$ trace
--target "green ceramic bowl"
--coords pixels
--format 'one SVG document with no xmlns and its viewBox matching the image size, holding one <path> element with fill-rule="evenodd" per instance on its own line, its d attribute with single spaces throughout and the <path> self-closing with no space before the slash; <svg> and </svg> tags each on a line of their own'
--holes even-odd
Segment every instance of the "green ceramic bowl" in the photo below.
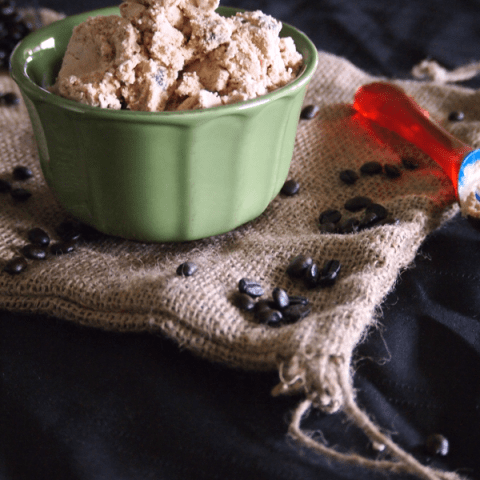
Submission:
<svg viewBox="0 0 480 480">
<path fill-rule="evenodd" d="M 288 25 L 284 25 L 281 35 L 292 37 L 304 59 L 303 71 L 293 82 L 271 93 L 253 100 L 209 109 L 183 112 L 141 112 L 111 110 L 79 104 L 48 92 L 45 88 L 54 83 L 73 28 L 90 16 L 120 14 L 116 6 L 72 16 L 32 33 L 17 46 L 11 57 L 11 75 L 20 88 L 28 110 L 37 144 L 42 170 L 47 183 L 62 206 L 73 216 L 105 233 L 142 241 L 187 241 L 223 233 L 258 217 L 279 192 L 287 176 L 292 155 L 300 111 L 308 83 L 316 68 L 318 58 L 315 46 L 305 35 Z M 232 15 L 239 10 L 225 7 L 218 10 L 224 16 Z"/>
</svg>

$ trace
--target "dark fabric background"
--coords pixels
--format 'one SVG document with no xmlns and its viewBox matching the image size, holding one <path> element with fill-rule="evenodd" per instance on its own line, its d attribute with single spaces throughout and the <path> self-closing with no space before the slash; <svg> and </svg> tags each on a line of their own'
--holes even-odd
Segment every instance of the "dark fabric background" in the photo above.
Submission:
<svg viewBox="0 0 480 480">
<path fill-rule="evenodd" d="M 182 480 L 295 480 L 299 479 L 354 480 L 386 478 L 361 469 L 343 466 L 298 448 L 286 437 L 288 420 L 300 397 L 272 398 L 269 391 L 277 383 L 277 374 L 236 371 L 194 357 L 163 338 L 145 334 L 118 334 L 80 327 L 58 319 L 0 311 L 0 480 Z M 423 462 L 480 479 L 480 273 L 480 231 L 459 216 L 427 238 L 412 268 L 406 271 L 381 307 L 381 329 L 372 331 L 356 353 L 358 401 L 397 442 Z M 473 0 L 408 0 L 384 2 L 379 0 L 269 1 L 236 1 L 221 4 L 262 10 L 305 31 L 320 49 L 340 55 L 372 74 L 408 79 L 412 67 L 424 58 L 431 57 L 450 68 L 480 59 L 480 2 Z M 304 424 L 340 449 L 374 455 L 368 440 L 341 416 L 313 412 Z M 40 5 L 72 14 L 116 3 L 99 0 L 79 1 L 43 0 Z M 445 457 L 433 457 L 424 448 L 427 435 L 440 432 L 450 440 L 450 453 Z M 464 84 L 480 88 L 478 79 Z M 16 2 L 30 7 L 34 2 Z"/>
</svg>

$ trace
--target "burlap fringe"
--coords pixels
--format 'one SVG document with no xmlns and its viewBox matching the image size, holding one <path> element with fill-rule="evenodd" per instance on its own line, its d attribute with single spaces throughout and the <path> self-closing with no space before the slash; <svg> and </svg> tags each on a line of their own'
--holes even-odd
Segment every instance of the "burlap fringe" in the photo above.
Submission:
<svg viewBox="0 0 480 480">
<path fill-rule="evenodd" d="M 474 62 L 468 65 L 462 66 L 450 71 L 442 66 L 434 60 L 429 59 L 425 59 L 412 69 L 412 75 L 417 79 L 426 79 L 439 84 L 443 84 L 459 82 L 469 80 L 473 78 L 480 73 L 480 62 Z"/>
</svg>

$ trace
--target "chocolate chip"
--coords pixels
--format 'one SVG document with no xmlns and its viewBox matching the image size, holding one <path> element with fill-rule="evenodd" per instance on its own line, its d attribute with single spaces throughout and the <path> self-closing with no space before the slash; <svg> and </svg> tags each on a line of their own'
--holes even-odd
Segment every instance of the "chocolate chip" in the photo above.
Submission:
<svg viewBox="0 0 480 480">
<path fill-rule="evenodd" d="M 280 310 L 284 309 L 285 308 L 289 305 L 290 301 L 289 297 L 287 293 L 284 289 L 277 287 L 273 289 L 272 294 L 273 301 L 276 307 Z"/>
<path fill-rule="evenodd" d="M 23 166 L 18 166 L 14 168 L 12 173 L 15 180 L 19 180 L 21 181 L 26 180 L 32 177 L 33 176 L 33 172 L 32 171 L 29 167 Z"/>
<path fill-rule="evenodd" d="M 234 305 L 243 311 L 250 311 L 254 309 L 255 305 L 255 303 L 253 299 L 248 295 L 244 293 L 237 292 L 234 296 L 233 301 Z"/>
<path fill-rule="evenodd" d="M 27 258 L 35 260 L 43 260 L 47 258 L 47 252 L 46 247 L 38 246 L 40 245 L 30 244 L 26 244 L 22 249 L 22 254 Z"/>
<path fill-rule="evenodd" d="M 359 178 L 359 174 L 355 171 L 350 169 L 346 169 L 346 170 L 341 171 L 339 175 L 340 176 L 340 180 L 346 184 L 351 185 L 353 185 Z"/>
<path fill-rule="evenodd" d="M 194 274 L 195 274 L 198 269 L 197 265 L 193 262 L 189 261 L 182 263 L 178 266 L 176 271 L 177 275 L 182 276 L 188 277 L 193 275 Z"/>
<path fill-rule="evenodd" d="M 4 193 L 9 192 L 11 191 L 12 187 L 10 182 L 4 179 L 0 179 L 0 193 Z"/>
<path fill-rule="evenodd" d="M 336 233 L 337 229 L 337 228 L 336 224 L 329 222 L 328 223 L 320 224 L 319 227 L 319 231 L 322 233 Z"/>
<path fill-rule="evenodd" d="M 289 301 L 290 305 L 307 305 L 309 302 L 308 298 L 304 296 L 298 295 L 290 295 L 289 297 Z"/>
<path fill-rule="evenodd" d="M 272 327 L 278 327 L 282 325 L 283 316 L 281 312 L 277 310 L 267 308 L 260 310 L 257 314 L 256 312 L 255 318 L 262 324 Z"/>
<path fill-rule="evenodd" d="M 314 118 L 318 115 L 319 111 L 319 107 L 316 105 L 306 105 L 302 110 L 300 116 L 301 119 L 310 120 Z"/>
<path fill-rule="evenodd" d="M 300 254 L 293 258 L 289 264 L 286 271 L 289 276 L 295 278 L 301 278 L 304 274 L 307 269 L 313 262 L 312 258 L 302 254 Z"/>
<path fill-rule="evenodd" d="M 312 263 L 306 270 L 304 274 L 304 278 L 305 286 L 308 288 L 315 288 L 317 285 L 318 280 L 320 272 L 319 271 L 318 266 L 316 263 Z"/>
<path fill-rule="evenodd" d="M 369 161 L 371 162 L 367 162 L 360 167 L 360 172 L 364 174 L 370 175 L 381 174 L 383 170 L 383 165 L 376 161 Z"/>
<path fill-rule="evenodd" d="M 32 194 L 29 190 L 22 188 L 13 188 L 10 192 L 10 194 L 14 200 L 21 202 L 28 200 L 32 195 Z"/>
<path fill-rule="evenodd" d="M 51 245 L 50 250 L 52 254 L 57 256 L 60 255 L 70 253 L 74 251 L 76 244 L 74 241 L 70 242 L 66 241 L 61 241 L 63 242 L 57 242 Z"/>
<path fill-rule="evenodd" d="M 30 242 L 37 245 L 41 245 L 45 246 L 49 245 L 50 241 L 50 237 L 48 235 L 43 229 L 37 227 L 28 231 L 27 236 Z"/>
<path fill-rule="evenodd" d="M 449 114 L 448 119 L 448 120 L 454 122 L 459 121 L 463 121 L 465 117 L 464 113 L 461 111 L 453 111 Z"/>
<path fill-rule="evenodd" d="M 287 180 L 284 184 L 281 190 L 281 194 L 288 196 L 292 196 L 297 195 L 300 189 L 300 184 L 296 181 L 292 179 L 291 180 Z"/>
<path fill-rule="evenodd" d="M 345 220 L 338 226 L 338 232 L 342 234 L 347 234 L 354 233 L 358 232 L 360 220 L 356 218 L 349 218 Z"/>
<path fill-rule="evenodd" d="M 333 259 L 331 260 L 327 260 L 324 265 L 320 274 L 317 284 L 322 287 L 325 287 L 333 285 L 337 279 L 338 276 L 341 269 L 341 263 L 337 260 Z"/>
<path fill-rule="evenodd" d="M 402 156 L 401 161 L 404 167 L 408 170 L 414 170 L 418 168 L 419 167 L 419 163 L 412 157 L 403 157 Z"/>
<path fill-rule="evenodd" d="M 18 274 L 22 272 L 26 269 L 28 265 L 26 261 L 23 257 L 16 257 L 7 262 L 7 263 L 4 268 L 4 271 L 9 274 L 13 275 Z"/>
<path fill-rule="evenodd" d="M 427 437 L 426 444 L 426 448 L 429 454 L 435 455 L 446 456 L 449 452 L 449 442 L 447 438 L 440 434 L 433 434 Z"/>
<path fill-rule="evenodd" d="M 335 209 L 330 209 L 323 211 L 320 215 L 319 220 L 320 224 L 331 223 L 335 224 L 339 222 L 342 216 L 341 212 Z"/>
<path fill-rule="evenodd" d="M 282 313 L 285 323 L 294 323 L 308 316 L 311 312 L 311 308 L 309 305 L 298 304 L 294 305 L 291 305 L 284 309 Z"/>
<path fill-rule="evenodd" d="M 386 164 L 384 167 L 385 172 L 386 176 L 393 179 L 401 176 L 401 169 L 396 165 L 390 164 Z"/>
<path fill-rule="evenodd" d="M 240 292 L 248 295 L 254 298 L 262 296 L 264 294 L 264 290 L 261 286 L 259 282 L 246 278 L 242 278 L 239 282 L 238 287 Z"/>
<path fill-rule="evenodd" d="M 354 212 L 359 211 L 365 208 L 372 203 L 372 201 L 369 197 L 361 196 L 357 196 L 350 199 L 344 204 L 344 208 L 349 211 Z"/>
</svg>

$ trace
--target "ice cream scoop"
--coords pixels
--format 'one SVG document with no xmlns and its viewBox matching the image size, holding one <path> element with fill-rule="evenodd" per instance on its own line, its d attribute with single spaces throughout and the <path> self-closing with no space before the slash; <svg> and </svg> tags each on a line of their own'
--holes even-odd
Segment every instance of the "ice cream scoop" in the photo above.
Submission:
<svg viewBox="0 0 480 480">
<path fill-rule="evenodd" d="M 480 219 L 480 149 L 475 149 L 459 140 L 442 127 L 429 119 L 429 114 L 425 111 L 408 95 L 399 87 L 390 83 L 382 82 L 375 82 L 361 86 L 356 93 L 353 106 L 360 114 L 383 127 L 396 133 L 406 140 L 410 142 L 432 158 L 443 170 L 452 182 L 463 213 Z"/>
</svg>

